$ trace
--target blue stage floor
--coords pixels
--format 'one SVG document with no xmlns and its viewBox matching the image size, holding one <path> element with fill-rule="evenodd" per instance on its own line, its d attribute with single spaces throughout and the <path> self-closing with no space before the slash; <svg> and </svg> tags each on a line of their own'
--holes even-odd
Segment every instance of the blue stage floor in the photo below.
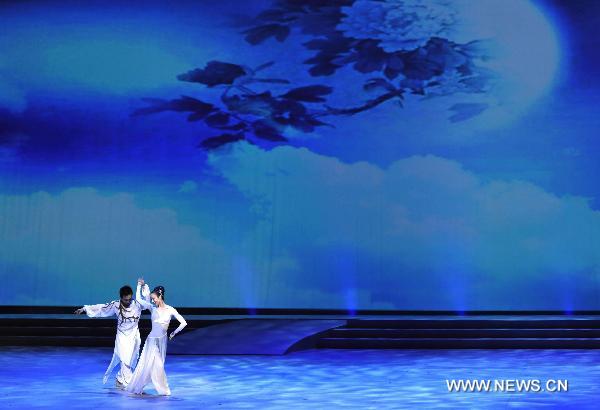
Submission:
<svg viewBox="0 0 600 410">
<path fill-rule="evenodd" d="M 102 408 L 221 409 L 402 409 L 463 408 L 490 409 L 535 408 L 588 409 L 597 408 L 600 397 L 600 350 L 310 350 L 282 356 L 167 356 L 166 369 L 173 396 L 169 397 L 145 396 L 129 396 L 114 388 L 114 378 L 104 387 L 101 382 L 102 375 L 111 357 L 111 349 L 0 347 L 0 408 L 24 409 L 29 408 L 98 409 Z M 568 379 L 569 391 L 557 393 L 542 392 L 516 393 L 498 392 L 448 393 L 445 379 L 541 379 Z"/>
</svg>

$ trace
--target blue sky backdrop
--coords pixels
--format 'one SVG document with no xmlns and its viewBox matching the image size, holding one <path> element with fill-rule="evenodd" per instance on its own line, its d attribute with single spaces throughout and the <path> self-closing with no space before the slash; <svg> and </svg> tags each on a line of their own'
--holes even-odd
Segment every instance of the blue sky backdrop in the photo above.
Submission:
<svg viewBox="0 0 600 410">
<path fill-rule="evenodd" d="M 113 298 L 120 286 L 142 275 L 152 284 L 163 284 L 175 306 L 373 309 L 600 309 L 600 219 L 599 148 L 600 59 L 597 32 L 600 4 L 593 0 L 429 0 L 349 0 L 292 2 L 284 1 L 88 2 L 9 1 L 0 4 L 0 233 L 0 296 L 5 304 L 54 305 L 96 303 Z M 395 97 L 365 108 L 374 99 L 395 91 Z M 230 135 L 231 141 L 210 145 L 218 135 Z M 364 107 L 355 113 L 342 112 L 352 107 Z"/>
</svg>

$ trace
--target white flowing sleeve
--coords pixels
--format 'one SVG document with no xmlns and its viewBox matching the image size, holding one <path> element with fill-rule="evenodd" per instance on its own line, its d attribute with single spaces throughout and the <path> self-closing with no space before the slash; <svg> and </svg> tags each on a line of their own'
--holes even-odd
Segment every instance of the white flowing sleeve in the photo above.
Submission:
<svg viewBox="0 0 600 410">
<path fill-rule="evenodd" d="M 171 307 L 170 306 L 171 311 L 171 315 L 176 318 L 179 322 L 180 323 L 178 327 L 172 332 L 173 336 L 179 333 L 187 324 L 186 320 L 179 314 L 175 308 Z"/>
<path fill-rule="evenodd" d="M 119 305 L 120 301 L 113 301 L 105 304 L 85 305 L 83 307 L 88 317 L 106 317 L 110 316 L 115 315 Z"/>
<path fill-rule="evenodd" d="M 147 309 L 150 310 L 152 309 L 152 305 L 149 301 L 149 295 L 150 293 L 149 288 L 147 284 L 144 285 L 143 290 L 142 289 L 139 283 L 138 284 L 136 290 L 136 300 L 141 305 L 143 309 Z"/>
<path fill-rule="evenodd" d="M 150 291 L 149 286 L 148 284 L 144 284 L 144 285 L 141 291 L 142 291 L 142 296 L 146 301 L 150 303 L 151 302 L 150 297 Z"/>
</svg>

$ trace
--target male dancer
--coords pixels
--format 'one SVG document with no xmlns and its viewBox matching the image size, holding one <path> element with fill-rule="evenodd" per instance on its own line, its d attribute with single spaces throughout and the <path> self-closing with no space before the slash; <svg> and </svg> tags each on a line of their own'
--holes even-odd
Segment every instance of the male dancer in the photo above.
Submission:
<svg viewBox="0 0 600 410">
<path fill-rule="evenodd" d="M 137 361 L 141 342 L 138 324 L 141 313 L 145 308 L 136 300 L 132 300 L 133 296 L 133 292 L 131 287 L 126 285 L 120 288 L 120 300 L 113 301 L 106 304 L 86 305 L 74 311 L 77 315 L 85 312 L 89 317 L 105 317 L 116 315 L 118 320 L 117 325 L 117 331 L 113 356 L 110 364 L 103 377 L 103 383 L 106 383 L 110 374 L 116 365 L 120 363 L 120 369 L 116 377 L 116 387 L 124 389 L 130 381 L 132 376 L 132 371 Z M 143 285 L 142 293 L 146 298 L 150 293 L 148 285 Z M 138 292 L 141 285 L 141 283 L 138 283 Z"/>
</svg>

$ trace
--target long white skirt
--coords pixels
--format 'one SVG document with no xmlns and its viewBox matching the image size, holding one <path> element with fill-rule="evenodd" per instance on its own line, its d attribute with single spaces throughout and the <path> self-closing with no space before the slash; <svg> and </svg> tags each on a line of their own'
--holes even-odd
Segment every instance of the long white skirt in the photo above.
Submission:
<svg viewBox="0 0 600 410">
<path fill-rule="evenodd" d="M 148 337 L 145 342 L 141 355 L 134 372 L 131 380 L 127 386 L 126 391 L 137 394 L 141 394 L 145 386 L 151 382 L 158 393 L 162 395 L 170 395 L 170 391 L 164 367 L 167 343 L 167 335 L 160 337 Z"/>
</svg>

